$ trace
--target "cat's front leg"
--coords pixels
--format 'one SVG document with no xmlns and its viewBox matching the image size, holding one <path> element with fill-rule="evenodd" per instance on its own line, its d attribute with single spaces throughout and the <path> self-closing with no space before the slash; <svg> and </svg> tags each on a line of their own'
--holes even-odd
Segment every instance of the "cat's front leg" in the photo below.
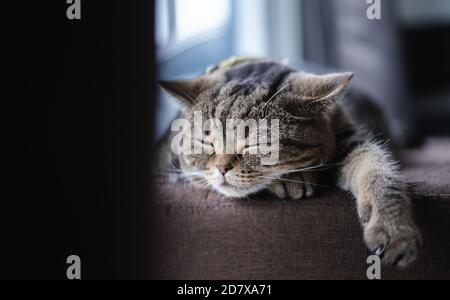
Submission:
<svg viewBox="0 0 450 300">
<path fill-rule="evenodd" d="M 283 178 L 274 180 L 267 190 L 276 196 L 281 199 L 286 199 L 299 200 L 304 198 L 313 196 L 316 177 L 312 174 L 292 174 L 281 177 Z"/>
<path fill-rule="evenodd" d="M 369 249 L 375 254 L 380 256 L 385 264 L 401 267 L 406 267 L 416 260 L 421 237 L 412 217 L 410 200 L 407 194 L 406 184 L 402 181 L 395 161 L 390 154 L 379 145 L 374 143 L 367 143 L 358 147 L 350 153 L 344 162 L 340 180 L 340 184 L 343 189 L 351 191 L 357 202 L 358 212 L 364 231 L 364 239 Z"/>
</svg>

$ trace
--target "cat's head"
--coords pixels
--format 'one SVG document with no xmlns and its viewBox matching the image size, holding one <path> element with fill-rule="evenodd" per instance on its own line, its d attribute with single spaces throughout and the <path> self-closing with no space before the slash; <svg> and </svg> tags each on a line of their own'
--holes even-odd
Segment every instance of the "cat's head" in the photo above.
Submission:
<svg viewBox="0 0 450 300">
<path fill-rule="evenodd" d="M 161 82 L 162 87 L 181 102 L 184 108 L 183 114 L 192 129 L 182 134 L 184 138 L 203 151 L 180 151 L 179 158 L 182 171 L 192 181 L 214 189 L 220 193 L 232 197 L 244 197 L 262 190 L 282 176 L 306 168 L 319 165 L 331 159 L 336 145 L 330 118 L 336 107 L 336 101 L 342 97 L 352 78 L 352 73 L 333 74 L 321 76 L 298 72 L 284 65 L 272 62 L 254 61 L 222 69 L 211 74 L 191 80 Z M 228 131 L 240 122 L 245 122 L 244 128 L 232 138 L 226 136 Z M 262 145 L 261 141 L 265 141 L 271 152 L 254 150 Z M 270 163 L 261 163 L 274 155 L 272 150 L 278 151 L 276 159 Z M 260 129 L 263 120 L 267 120 L 267 130 Z M 203 122 L 200 127 L 195 124 L 200 116 Z M 234 125 L 228 126 L 232 120 L 238 120 Z M 231 152 L 227 148 L 230 144 L 235 151 Z M 259 139 L 263 133 L 267 139 Z M 215 126 L 216 122 L 221 122 L 221 126 Z"/>
</svg>

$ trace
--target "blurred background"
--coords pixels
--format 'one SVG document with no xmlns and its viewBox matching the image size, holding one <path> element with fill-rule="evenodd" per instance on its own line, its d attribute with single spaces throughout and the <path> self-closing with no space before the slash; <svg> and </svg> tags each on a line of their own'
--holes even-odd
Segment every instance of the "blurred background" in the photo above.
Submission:
<svg viewBox="0 0 450 300">
<path fill-rule="evenodd" d="M 156 134 L 161 135 L 177 112 L 173 102 L 155 94 L 157 76 L 161 79 L 185 78 L 200 75 L 206 67 L 234 55 L 248 55 L 290 60 L 297 67 L 320 72 L 351 70 L 357 74 L 354 85 L 383 108 L 397 139 L 410 143 L 429 135 L 450 135 L 449 80 L 450 0 L 382 0 L 382 20 L 368 21 L 366 0 L 127 0 L 83 1 L 82 20 L 74 22 L 66 18 L 67 2 L 56 1 L 17 1 L 19 14 L 10 22 L 15 56 L 10 58 L 18 72 L 18 88 L 13 91 L 21 100 L 5 101 L 20 106 L 8 110 L 14 117 L 7 127 L 15 138 L 6 143 L 14 154 L 8 159 L 13 166 L 7 171 L 5 221 L 2 249 L 3 261 L 0 278 L 49 278 L 66 279 L 66 257 L 75 254 L 82 258 L 83 279 L 132 279 L 153 278 L 158 272 L 159 262 L 152 255 L 161 241 L 156 231 L 159 216 L 152 211 L 151 199 L 158 196 L 149 187 L 154 147 L 149 137 L 157 124 Z M 158 98 L 158 113 L 154 114 L 154 98 Z"/>
<path fill-rule="evenodd" d="M 369 20 L 366 13 L 370 5 L 365 0 L 176 0 L 156 0 L 156 29 L 157 61 L 160 79 L 188 78 L 199 75 L 209 66 L 217 63 L 231 56 L 247 55 L 288 61 L 299 69 L 319 73 L 338 71 L 352 71 L 356 74 L 353 86 L 378 105 L 384 112 L 392 135 L 397 143 L 403 145 L 415 145 L 428 135 L 450 135 L 450 0 L 381 0 L 381 20 Z M 177 105 L 168 100 L 160 90 L 157 137 L 162 136 L 177 113 Z"/>
</svg>

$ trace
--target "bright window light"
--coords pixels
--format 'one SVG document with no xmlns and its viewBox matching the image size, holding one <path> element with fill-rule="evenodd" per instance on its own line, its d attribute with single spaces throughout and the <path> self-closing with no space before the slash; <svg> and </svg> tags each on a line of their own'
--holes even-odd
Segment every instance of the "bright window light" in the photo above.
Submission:
<svg viewBox="0 0 450 300">
<path fill-rule="evenodd" d="M 226 24 L 231 14 L 231 7 L 230 0 L 176 0 L 176 36 L 178 41 L 183 41 L 210 30 L 216 29 Z"/>
<path fill-rule="evenodd" d="M 163 47 L 167 45 L 169 41 L 170 30 L 169 19 L 169 8 L 167 0 L 158 0 L 156 3 L 156 22 L 157 26 L 156 35 L 156 42 L 159 47 Z"/>
</svg>

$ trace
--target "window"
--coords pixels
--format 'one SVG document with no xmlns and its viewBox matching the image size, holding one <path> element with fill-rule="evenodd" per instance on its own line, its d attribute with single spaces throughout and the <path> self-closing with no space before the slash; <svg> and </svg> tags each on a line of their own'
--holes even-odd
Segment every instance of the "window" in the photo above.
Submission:
<svg viewBox="0 0 450 300">
<path fill-rule="evenodd" d="M 292 63 L 302 57 L 302 50 L 301 1 L 297 0 L 156 0 L 156 35 L 157 57 L 159 69 L 159 77 L 166 80 L 171 79 L 190 78 L 201 75 L 208 67 L 235 55 L 266 57 L 277 59 L 289 58 Z M 161 94 L 158 100 L 159 111 L 157 124 L 162 128 L 157 131 L 161 134 L 169 127 L 170 121 L 177 113 L 176 107 Z"/>
<path fill-rule="evenodd" d="M 205 69 L 209 64 L 214 64 L 233 55 L 260 56 L 282 59 L 288 58 L 292 61 L 297 61 L 302 58 L 302 36 L 301 1 L 295 0 L 157 0 L 157 27 L 156 38 L 158 57 L 162 78 L 170 78 L 195 73 Z"/>
<path fill-rule="evenodd" d="M 157 25 L 156 40 L 158 56 L 162 77 L 172 77 L 195 72 L 206 67 L 207 65 L 231 55 L 232 51 L 233 38 L 232 31 L 232 14 L 233 0 L 157 0 Z"/>
<path fill-rule="evenodd" d="M 217 30 L 226 26 L 230 19 L 231 13 L 231 0 L 157 0 L 157 44 L 159 48 L 163 48 L 175 43 L 180 43 L 207 33 L 213 30 Z"/>
<path fill-rule="evenodd" d="M 233 15 L 234 0 L 157 0 L 156 33 L 156 41 L 160 78 L 169 79 L 198 76 L 209 66 L 225 59 L 233 55 L 234 44 Z M 169 121 L 175 117 L 178 110 L 173 102 L 169 101 L 164 94 L 160 94 L 158 105 L 159 109 L 158 118 L 158 136 L 162 135 L 168 127 Z"/>
<path fill-rule="evenodd" d="M 194 37 L 205 33 L 210 30 L 218 29 L 227 25 L 230 17 L 231 8 L 231 4 L 229 0 L 176 0 L 175 11 L 177 25 L 175 35 L 178 41 L 184 41 Z"/>
</svg>

